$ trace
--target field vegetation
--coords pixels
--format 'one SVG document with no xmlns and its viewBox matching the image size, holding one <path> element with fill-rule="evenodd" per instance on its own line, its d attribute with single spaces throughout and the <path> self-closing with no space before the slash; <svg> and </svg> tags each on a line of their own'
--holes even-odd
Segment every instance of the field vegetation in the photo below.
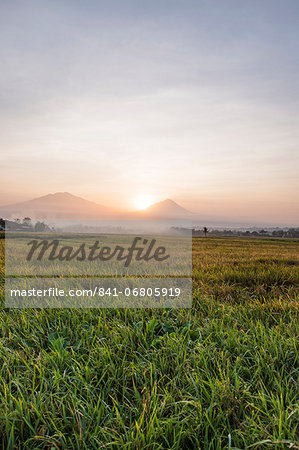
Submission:
<svg viewBox="0 0 299 450">
<path fill-rule="evenodd" d="M 44 310 L 36 309 L 14 310 L 4 308 L 4 239 L 0 240 L 1 287 L 0 338 L 0 441 L 3 449 L 218 449 L 278 449 L 297 448 L 296 425 L 298 421 L 297 398 L 298 380 L 296 338 L 298 330 L 297 310 L 299 271 L 298 253 L 299 241 L 288 239 L 213 238 L 193 237 L 193 309 L 142 309 Z"/>
</svg>

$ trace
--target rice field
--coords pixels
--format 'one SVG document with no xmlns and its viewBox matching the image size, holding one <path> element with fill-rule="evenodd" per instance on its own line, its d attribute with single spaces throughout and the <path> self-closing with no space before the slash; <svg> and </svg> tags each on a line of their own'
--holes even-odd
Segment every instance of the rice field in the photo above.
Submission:
<svg viewBox="0 0 299 450">
<path fill-rule="evenodd" d="M 4 239 L 0 239 L 1 288 L 0 341 L 0 442 L 3 449 L 236 449 L 277 449 L 298 448 L 298 373 L 297 358 L 299 261 L 298 257 L 299 241 L 283 239 L 217 238 L 193 238 L 193 309 L 35 309 L 13 310 L 4 308 Z"/>
</svg>

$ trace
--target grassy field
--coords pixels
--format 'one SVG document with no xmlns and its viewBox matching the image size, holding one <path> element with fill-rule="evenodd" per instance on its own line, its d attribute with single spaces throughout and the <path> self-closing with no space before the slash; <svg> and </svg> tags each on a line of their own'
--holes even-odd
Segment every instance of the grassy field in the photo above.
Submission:
<svg viewBox="0 0 299 450">
<path fill-rule="evenodd" d="M 97 449 L 101 448 L 116 449 L 277 449 L 296 448 L 296 424 L 298 420 L 296 399 L 297 367 L 296 332 L 298 328 L 296 313 L 296 295 L 299 281 L 298 260 L 299 241 L 272 239 L 232 239 L 194 238 L 193 243 L 193 310 L 6 310 L 2 307 L 0 315 L 0 442 L 3 449 Z M 1 298 L 4 306 L 4 243 L 1 239 Z"/>
</svg>

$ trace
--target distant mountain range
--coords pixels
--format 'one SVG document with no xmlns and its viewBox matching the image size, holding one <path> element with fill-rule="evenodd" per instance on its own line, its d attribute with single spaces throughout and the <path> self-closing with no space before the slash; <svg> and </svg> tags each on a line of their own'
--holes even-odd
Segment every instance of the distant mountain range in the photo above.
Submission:
<svg viewBox="0 0 299 450">
<path fill-rule="evenodd" d="M 107 207 L 102 205 L 82 198 L 66 192 L 57 192 L 23 202 L 0 206 L 0 218 L 7 219 L 22 219 L 29 216 L 33 221 L 38 220 L 53 222 L 56 220 L 122 220 L 166 220 L 170 219 L 181 222 L 185 221 L 192 222 L 193 226 L 226 227 L 240 228 L 256 226 L 268 227 L 287 226 L 291 227 L 296 225 L 288 225 L 281 223 L 265 223 L 255 220 L 230 220 L 225 217 L 214 216 L 190 212 L 172 200 L 168 199 L 155 203 L 144 210 L 132 211 L 121 211 L 115 208 Z"/>
<path fill-rule="evenodd" d="M 0 216 L 7 219 L 12 218 L 18 218 L 22 219 L 27 216 L 33 219 L 47 220 L 64 219 L 76 219 L 80 220 L 87 219 L 183 219 L 190 219 L 193 214 L 182 207 L 172 200 L 168 199 L 154 204 L 142 211 L 124 212 L 95 203 L 74 195 L 67 192 L 57 192 L 59 193 L 50 194 L 24 202 L 2 206 L 0 206 Z"/>
</svg>

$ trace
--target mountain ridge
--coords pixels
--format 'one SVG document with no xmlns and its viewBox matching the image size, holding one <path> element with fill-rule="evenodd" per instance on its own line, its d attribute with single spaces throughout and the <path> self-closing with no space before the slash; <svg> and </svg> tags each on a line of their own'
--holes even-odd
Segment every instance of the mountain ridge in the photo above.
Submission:
<svg viewBox="0 0 299 450">
<path fill-rule="evenodd" d="M 181 206 L 173 200 L 171 199 L 165 199 L 165 200 L 158 202 L 157 202 L 152 205 L 151 205 L 145 210 L 145 214 L 148 215 L 157 216 L 161 216 L 167 218 L 174 218 L 179 217 L 188 216 L 192 215 L 192 213 Z"/>
<path fill-rule="evenodd" d="M 36 219 L 42 219 L 49 218 L 53 219 L 62 218 L 76 218 L 81 219 L 92 218 L 98 216 L 116 215 L 118 213 L 113 209 L 72 194 L 68 192 L 58 192 L 53 194 L 52 193 L 23 202 L 0 206 L 0 214 L 10 214 L 10 216 L 14 214 L 29 215 Z"/>
<path fill-rule="evenodd" d="M 192 214 L 171 199 L 166 199 L 149 206 L 145 211 L 122 211 L 96 203 L 75 195 L 68 192 L 51 193 L 26 201 L 0 206 L 0 215 L 6 215 L 8 219 L 13 216 L 20 215 L 24 217 L 29 216 L 33 219 L 95 219 L 118 218 L 122 217 L 138 219 L 159 218 L 174 218 Z"/>
</svg>

